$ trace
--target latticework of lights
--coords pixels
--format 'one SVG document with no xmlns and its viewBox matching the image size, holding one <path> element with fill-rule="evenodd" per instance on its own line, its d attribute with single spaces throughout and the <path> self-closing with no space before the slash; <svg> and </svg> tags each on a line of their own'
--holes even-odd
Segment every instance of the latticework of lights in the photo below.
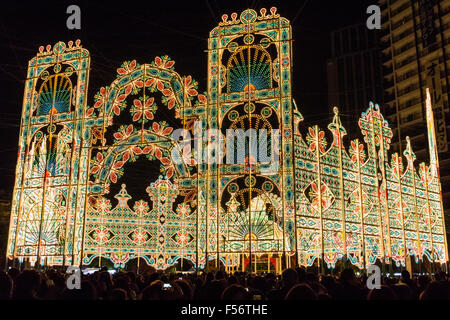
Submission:
<svg viewBox="0 0 450 320">
<path fill-rule="evenodd" d="M 208 88 L 205 94 L 198 93 L 198 83 L 189 76 L 181 76 L 173 70 L 175 62 L 167 56 L 157 57 L 149 65 L 127 60 L 118 70 L 116 80 L 99 90 L 90 107 L 87 100 L 90 54 L 79 42 L 43 47 L 29 63 L 25 87 L 21 129 L 7 253 L 9 260 L 50 265 L 100 265 L 108 260 L 121 269 L 134 260 L 162 270 L 187 260 L 196 269 L 224 266 L 226 270 L 281 271 L 282 267 L 298 265 L 311 266 L 317 263 L 333 268 L 344 258 L 362 270 L 377 261 L 405 267 L 408 256 L 440 264 L 448 262 L 447 248 L 431 100 L 427 99 L 427 118 L 431 163 L 415 165 L 415 157 L 409 139 L 403 156 L 389 153 L 392 132 L 376 104 L 371 103 L 358 122 L 365 142 L 354 140 L 346 147 L 343 142 L 346 131 L 335 108 L 328 135 L 318 127 L 302 128 L 303 117 L 295 106 L 291 93 L 292 35 L 290 23 L 272 8 L 269 13 L 263 9 L 258 14 L 249 8 L 240 15 L 222 16 L 223 22 L 211 31 L 208 43 Z M 280 157 L 277 169 L 271 172 L 262 169 L 268 165 L 251 158 L 246 150 L 246 144 L 236 145 L 236 151 L 246 158 L 245 164 L 205 163 L 183 158 L 181 163 L 172 158 L 179 143 L 170 137 L 175 128 L 166 124 L 168 119 L 194 134 L 194 123 L 199 123 L 203 131 L 217 129 L 225 135 L 227 129 L 279 130 L 282 138 L 277 146 Z M 127 193 L 125 164 L 134 162 L 140 158 L 144 158 L 160 167 L 157 180 L 148 181 L 144 173 L 141 179 L 149 198 L 135 200 Z M 110 187 L 118 183 L 122 185 L 119 194 L 110 194 Z M 210 156 L 207 141 L 203 141 L 202 150 Z"/>
</svg>

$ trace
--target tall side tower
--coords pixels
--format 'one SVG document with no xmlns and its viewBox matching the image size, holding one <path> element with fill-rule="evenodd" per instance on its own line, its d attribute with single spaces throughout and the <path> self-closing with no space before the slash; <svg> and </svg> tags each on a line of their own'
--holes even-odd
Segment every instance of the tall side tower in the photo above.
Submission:
<svg viewBox="0 0 450 320">
<path fill-rule="evenodd" d="M 206 212 L 200 218 L 199 249 L 206 263 L 214 259 L 216 267 L 223 263 L 231 270 L 236 269 L 254 271 L 265 261 L 266 269 L 277 269 L 290 261 L 287 257 L 295 254 L 294 194 L 293 179 L 293 113 L 291 103 L 292 34 L 289 21 L 278 14 L 276 8 L 272 8 L 269 13 L 263 8 L 259 14 L 250 8 L 239 15 L 232 13 L 230 21 L 227 15 L 222 16 L 222 22 L 210 32 L 208 47 L 208 107 L 207 114 L 210 143 L 216 133 L 220 132 L 225 141 L 217 154 L 208 153 Z"/>
<path fill-rule="evenodd" d="M 90 57 L 89 52 L 81 47 L 79 39 L 74 44 L 71 40 L 67 45 L 61 41 L 53 46 L 40 47 L 38 55 L 29 61 L 25 86 L 19 142 L 19 148 L 7 252 L 9 260 L 24 262 L 32 266 L 37 263 L 41 265 L 67 265 L 76 263 L 82 227 L 82 206 L 86 177 L 85 172 L 87 156 L 83 134 L 85 127 L 86 99 L 89 75 Z"/>
</svg>

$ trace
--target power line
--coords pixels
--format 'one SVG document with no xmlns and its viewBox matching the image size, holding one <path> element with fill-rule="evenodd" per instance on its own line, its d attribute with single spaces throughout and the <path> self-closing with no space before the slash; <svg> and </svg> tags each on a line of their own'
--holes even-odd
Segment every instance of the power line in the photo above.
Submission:
<svg viewBox="0 0 450 320">
<path fill-rule="evenodd" d="M 218 20 L 209 2 L 209 0 L 205 0 L 205 1 L 210 12 L 214 20 L 214 21 L 218 21 Z"/>
<path fill-rule="evenodd" d="M 302 12 L 303 10 L 306 6 L 309 0 L 305 0 L 303 4 L 299 9 L 296 14 L 294 18 L 291 22 L 291 25 L 294 24 L 295 21 L 299 16 Z"/>
</svg>

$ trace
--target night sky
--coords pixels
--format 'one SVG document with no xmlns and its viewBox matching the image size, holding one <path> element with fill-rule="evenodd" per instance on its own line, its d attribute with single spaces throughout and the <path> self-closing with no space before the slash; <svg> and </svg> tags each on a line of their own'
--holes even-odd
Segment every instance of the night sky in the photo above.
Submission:
<svg viewBox="0 0 450 320">
<path fill-rule="evenodd" d="M 20 119 L 27 63 L 38 51 L 39 46 L 65 41 L 80 39 L 82 45 L 91 52 L 91 69 L 88 105 L 92 105 L 93 97 L 100 87 L 108 85 L 116 78 L 116 70 L 124 61 L 136 59 L 138 63 L 150 63 L 155 56 L 168 55 L 176 61 L 175 70 L 181 75 L 192 75 L 199 83 L 199 92 L 206 91 L 207 42 L 208 34 L 221 20 L 222 14 L 240 13 L 247 8 L 255 9 L 277 7 L 278 13 L 290 20 L 293 28 L 294 54 L 293 94 L 307 125 L 318 124 L 324 127 L 331 121 L 332 113 L 327 101 L 326 59 L 330 57 L 330 31 L 349 25 L 363 22 L 367 19 L 366 8 L 377 1 L 357 0 L 328 1 L 314 0 L 280 1 L 223 1 L 219 0 L 179 1 L 82 1 L 74 0 L 57 2 L 39 1 L 4 1 L 0 10 L 0 102 L 0 199 L 10 200 L 14 182 Z M 66 25 L 66 7 L 75 3 L 81 7 L 81 30 L 67 30 Z"/>
</svg>

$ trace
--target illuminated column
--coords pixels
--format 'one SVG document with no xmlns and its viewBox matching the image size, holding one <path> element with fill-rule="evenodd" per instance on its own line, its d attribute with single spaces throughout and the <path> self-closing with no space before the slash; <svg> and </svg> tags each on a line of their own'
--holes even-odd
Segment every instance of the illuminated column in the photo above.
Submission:
<svg viewBox="0 0 450 320">
<path fill-rule="evenodd" d="M 85 176 L 80 174 L 85 168 L 82 158 L 82 146 L 84 142 L 86 110 L 86 99 L 89 75 L 90 59 L 89 52 L 81 47 L 79 39 L 74 44 L 71 40 L 67 45 L 61 41 L 53 46 L 40 47 L 38 55 L 29 61 L 25 88 L 20 133 L 18 161 L 16 171 L 16 180 L 13 195 L 7 254 L 9 259 L 27 257 L 41 265 L 44 260 L 50 265 L 65 265 L 74 264 L 74 253 L 79 246 L 79 239 L 76 234 L 76 224 L 84 212 L 77 208 L 78 200 L 82 193 L 82 186 L 86 184 Z"/>
<path fill-rule="evenodd" d="M 277 15 L 276 8 L 272 8 L 269 13 L 264 9 L 260 9 L 260 14 L 250 8 L 239 15 L 232 13 L 230 21 L 228 15 L 223 15 L 221 24 L 211 31 L 208 44 L 208 129 L 218 129 L 224 138 L 231 130 L 232 140 L 226 139 L 226 151 L 217 163 L 208 163 L 207 212 L 205 221 L 208 243 L 205 250 L 217 260 L 226 253 L 237 252 L 249 254 L 250 270 L 255 270 L 253 254 L 274 253 L 294 255 L 296 250 L 293 167 L 293 122 L 291 89 L 292 47 L 292 34 L 289 21 Z M 219 217 L 219 212 L 226 209 L 224 204 L 234 196 L 239 202 L 234 220 Z M 266 154 L 261 154 L 261 138 L 265 129 L 269 141 L 265 150 Z M 281 137 L 280 142 L 276 136 L 279 132 Z M 271 208 L 271 212 L 267 212 L 265 208 Z M 286 255 L 283 260 L 287 261 Z"/>
<path fill-rule="evenodd" d="M 444 241 L 444 251 L 446 267 L 446 272 L 448 269 L 448 246 L 445 226 L 445 222 L 443 204 L 441 184 L 439 178 L 439 167 L 438 154 L 436 142 L 436 135 L 434 118 L 431 101 L 431 97 L 429 88 L 427 88 L 426 93 L 427 93 L 426 104 L 427 126 L 428 139 L 430 158 L 430 168 L 432 177 L 436 179 L 438 186 L 438 191 L 440 196 L 439 207 L 440 215 L 442 226 L 442 234 Z"/>
</svg>

